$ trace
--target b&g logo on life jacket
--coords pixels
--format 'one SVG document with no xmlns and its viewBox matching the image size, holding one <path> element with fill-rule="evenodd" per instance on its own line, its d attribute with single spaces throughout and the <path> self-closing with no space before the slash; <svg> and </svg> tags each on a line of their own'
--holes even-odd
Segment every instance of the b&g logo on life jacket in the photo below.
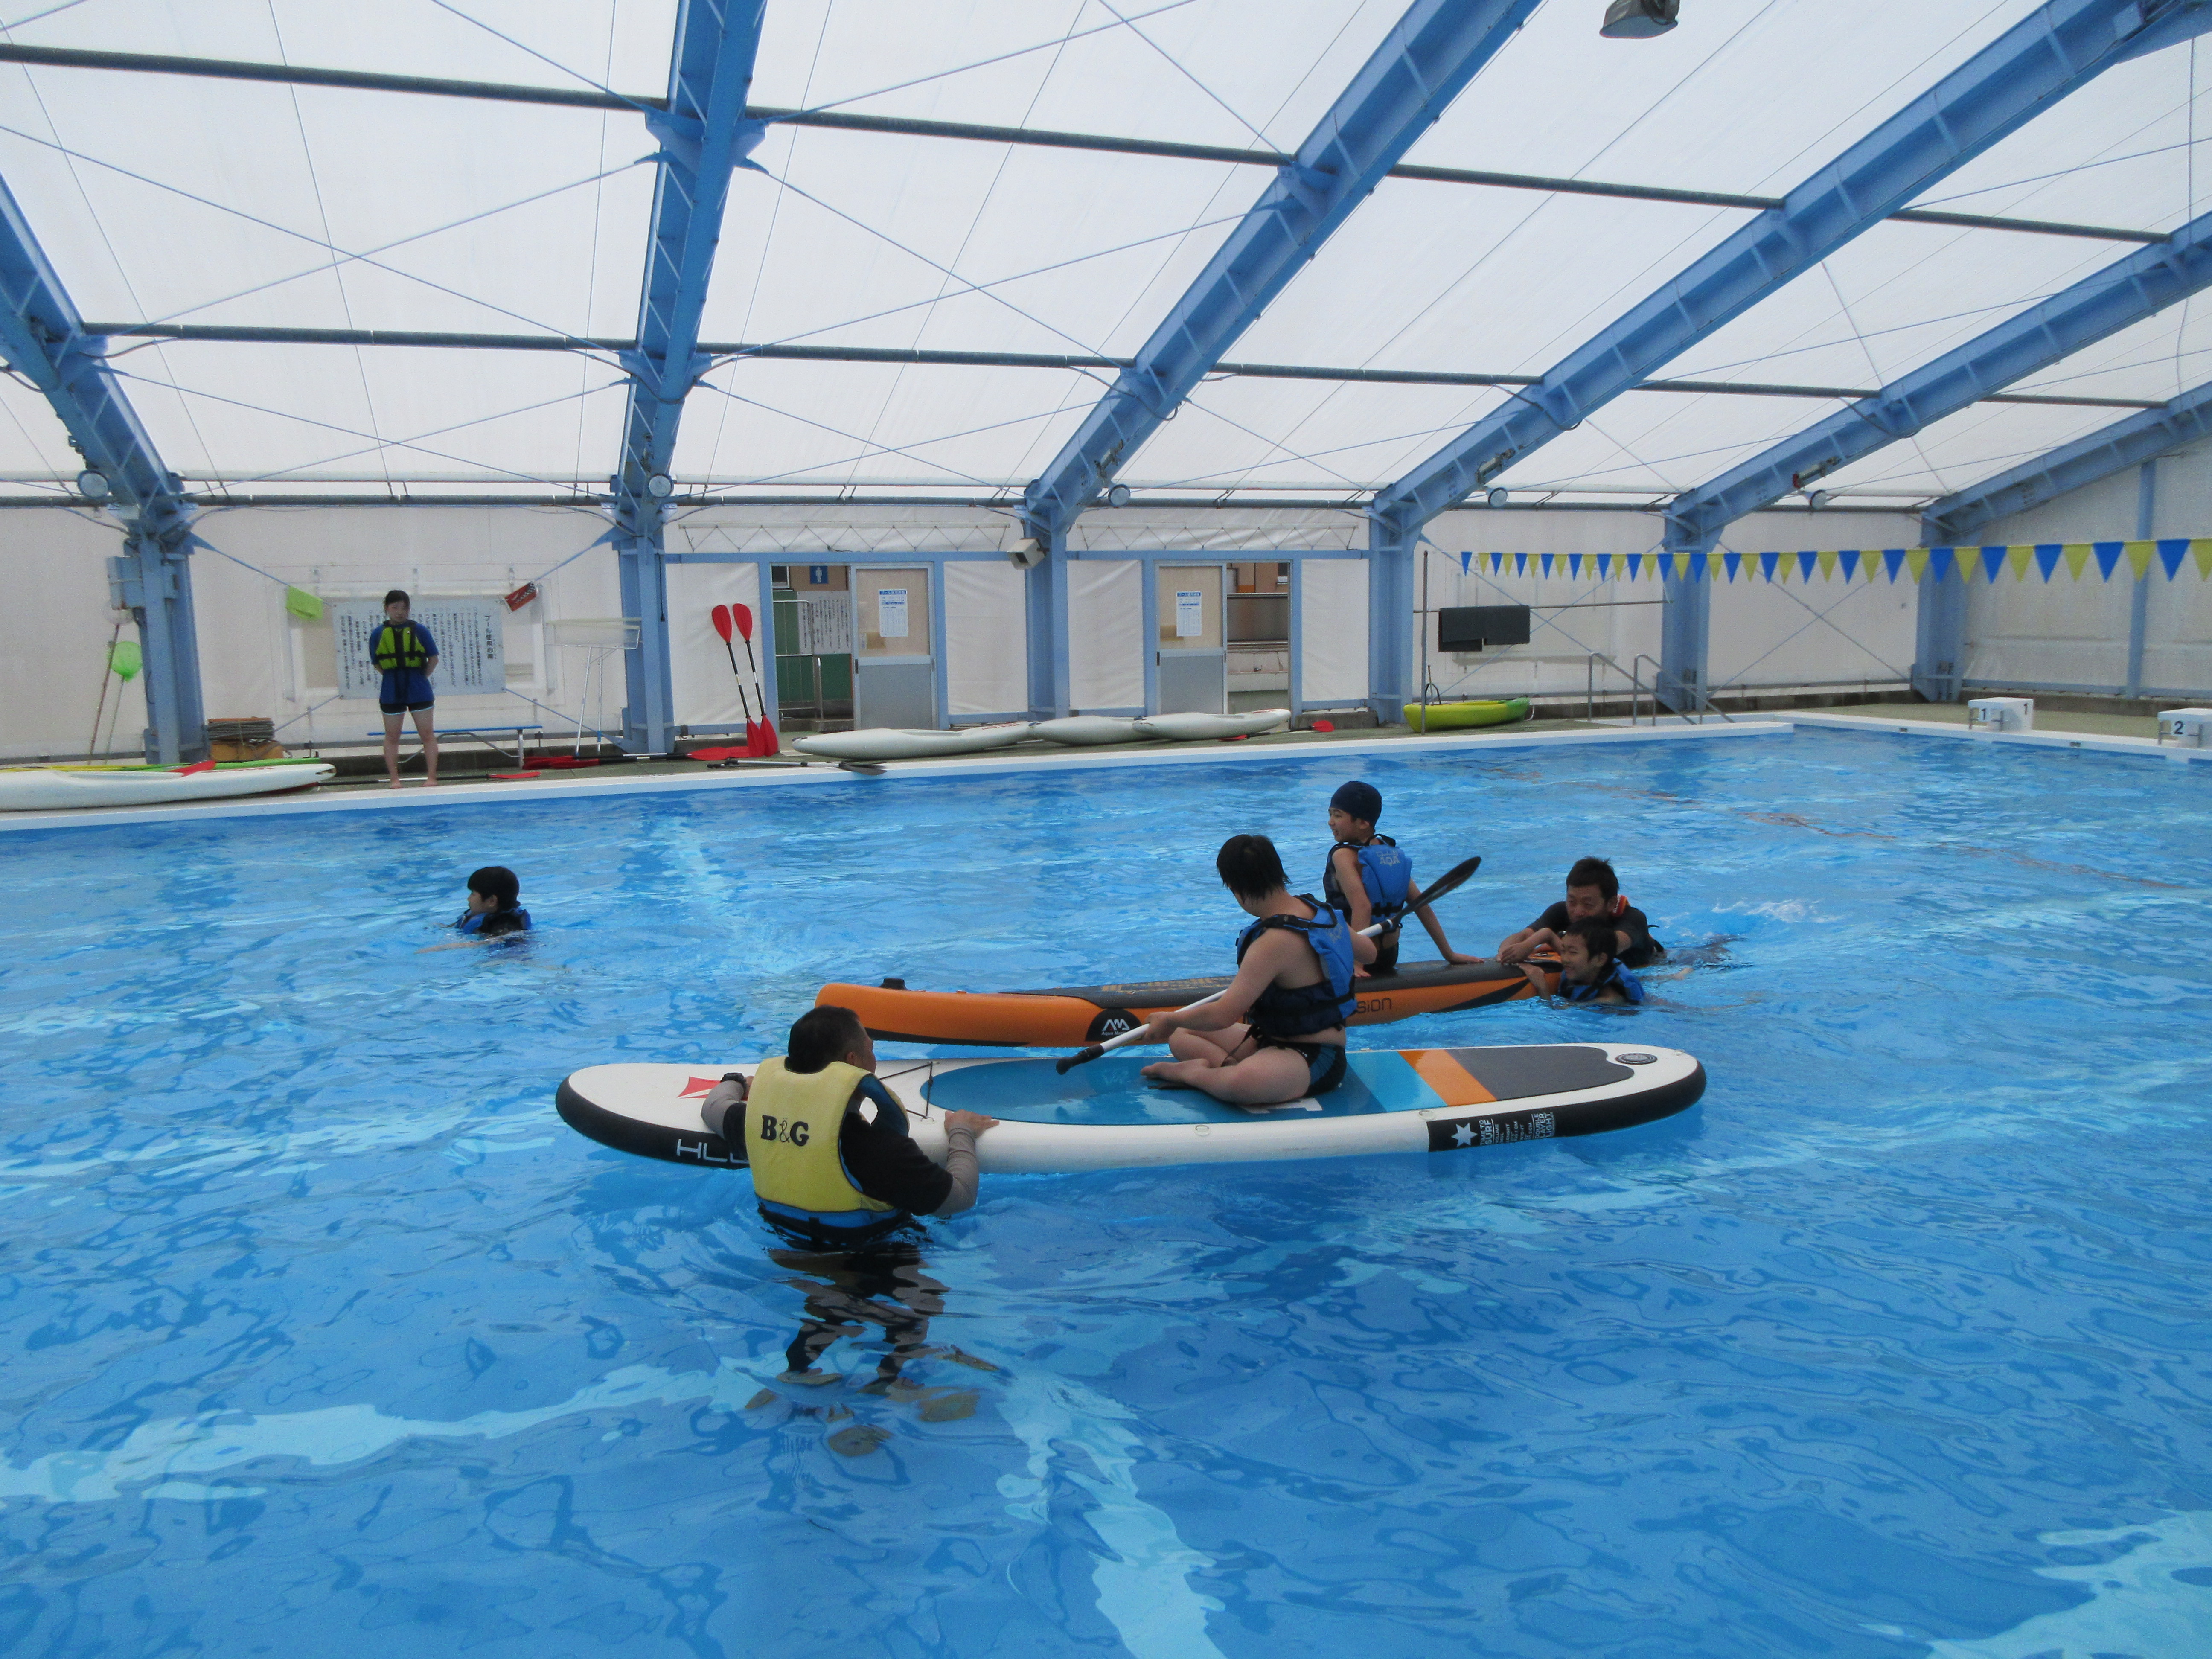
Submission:
<svg viewBox="0 0 2212 1659">
<path fill-rule="evenodd" d="M 781 1120 L 763 1113 L 758 1119 L 757 1137 L 765 1141 L 781 1141 L 796 1146 L 809 1144 L 810 1127 L 805 1121 L 794 1121 Z"/>
</svg>

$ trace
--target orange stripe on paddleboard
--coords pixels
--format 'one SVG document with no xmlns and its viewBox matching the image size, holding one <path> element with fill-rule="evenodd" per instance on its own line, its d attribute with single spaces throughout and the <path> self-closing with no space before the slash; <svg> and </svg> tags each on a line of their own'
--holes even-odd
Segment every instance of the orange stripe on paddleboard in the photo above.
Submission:
<svg viewBox="0 0 2212 1659">
<path fill-rule="evenodd" d="M 1436 1092 L 1443 1104 L 1455 1107 L 1492 1103 L 1497 1097 L 1448 1051 L 1401 1051 L 1402 1056 L 1421 1079 Z"/>
</svg>

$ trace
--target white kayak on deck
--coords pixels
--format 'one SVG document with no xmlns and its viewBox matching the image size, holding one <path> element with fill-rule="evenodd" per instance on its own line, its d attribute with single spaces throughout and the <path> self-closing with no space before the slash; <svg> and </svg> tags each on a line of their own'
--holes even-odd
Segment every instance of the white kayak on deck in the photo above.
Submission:
<svg viewBox="0 0 2212 1659">
<path fill-rule="evenodd" d="M 1047 1173 L 1164 1165 L 1311 1158 L 1391 1152 L 1435 1153 L 1610 1131 L 1668 1117 L 1697 1102 L 1706 1086 L 1702 1065 L 1687 1053 L 1626 1043 L 1574 1044 L 1351 1052 L 1345 1081 L 1325 1095 L 1255 1112 L 1226 1106 L 1196 1091 L 1157 1089 L 1139 1075 L 1146 1058 L 1116 1053 L 1060 1075 L 1052 1059 L 885 1060 L 878 1076 L 906 1109 L 913 1138 L 935 1160 L 945 1156 L 944 1113 L 973 1109 L 1000 1121 L 977 1138 L 978 1165 L 988 1173 Z M 744 1167 L 744 1151 L 705 1130 L 699 1104 L 727 1071 L 752 1076 L 754 1065 L 628 1063 L 586 1067 L 562 1081 L 556 1103 L 571 1128 L 617 1151 L 709 1169 Z"/>
<path fill-rule="evenodd" d="M 1032 734 L 1030 722 L 1019 721 L 952 730 L 873 728 L 849 732 L 813 734 L 794 739 L 790 746 L 804 753 L 833 760 L 875 762 L 974 754 L 1009 747 Z"/>
<path fill-rule="evenodd" d="M 1222 739 L 1255 735 L 1286 726 L 1292 717 L 1289 709 L 1268 709 L 1227 715 L 1194 712 L 1157 714 L 1136 720 L 1139 734 L 1175 741 Z"/>
<path fill-rule="evenodd" d="M 1133 718 L 1096 715 L 1075 715 L 1035 723 L 1030 735 L 1064 745 L 1087 746 L 1146 740 L 1150 735 L 1139 730 L 1140 721 Z"/>
<path fill-rule="evenodd" d="M 0 769 L 0 811 L 38 811 L 130 806 L 242 798 L 311 788 L 336 776 L 336 768 L 327 763 L 191 771 L 161 769 L 99 771 L 46 768 Z"/>
</svg>

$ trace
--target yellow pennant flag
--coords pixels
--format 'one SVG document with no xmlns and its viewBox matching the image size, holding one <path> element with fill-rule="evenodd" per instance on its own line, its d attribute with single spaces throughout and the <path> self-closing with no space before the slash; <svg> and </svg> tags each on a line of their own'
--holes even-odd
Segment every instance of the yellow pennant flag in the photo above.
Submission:
<svg viewBox="0 0 2212 1659">
<path fill-rule="evenodd" d="M 1907 570 L 1916 585 L 1924 577 L 1929 565 L 1929 551 L 1926 547 L 1915 547 L 1905 550 L 1905 562 Z"/>
<path fill-rule="evenodd" d="M 2152 541 L 2130 541 L 2124 544 L 2124 550 L 2130 562 L 2136 580 L 2142 580 L 2148 577 L 2155 550 L 2155 543 Z"/>
<path fill-rule="evenodd" d="M 1830 550 L 1818 554 L 1818 563 L 1824 580 L 1832 579 L 1837 562 L 1837 553 Z"/>
<path fill-rule="evenodd" d="M 2025 582 L 2033 567 L 2034 549 L 2033 544 L 2013 544 L 2007 548 L 2007 558 L 2016 580 Z"/>
<path fill-rule="evenodd" d="M 2063 546 L 2063 552 L 2065 563 L 2070 573 L 2072 579 L 2077 581 L 2081 580 L 2093 552 L 2092 545 L 2087 544 L 2069 544 Z"/>
<path fill-rule="evenodd" d="M 2212 580 L 2212 540 L 2197 539 L 2191 542 L 2191 555 L 2202 577 Z"/>
</svg>

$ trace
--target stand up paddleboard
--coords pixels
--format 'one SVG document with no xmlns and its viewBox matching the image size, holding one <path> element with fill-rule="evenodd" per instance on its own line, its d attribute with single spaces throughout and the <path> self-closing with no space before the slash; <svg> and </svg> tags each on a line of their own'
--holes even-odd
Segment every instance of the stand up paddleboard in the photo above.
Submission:
<svg viewBox="0 0 2212 1659">
<path fill-rule="evenodd" d="M 1226 989 L 1231 979 L 1224 976 L 1003 993 L 945 993 L 908 989 L 902 980 L 887 980 L 877 987 L 830 983 L 817 992 L 817 1005 L 850 1007 L 876 1038 L 933 1043 L 1076 1048 L 1135 1030 L 1156 1013 L 1180 1008 Z M 1540 994 L 1518 966 L 1489 961 L 1463 965 L 1429 963 L 1404 965 L 1396 973 L 1355 981 L 1358 1007 L 1351 1024 L 1377 1024 L 1422 1014 L 1457 1012 L 1550 994 L 1556 988 L 1557 963 L 1534 963 L 1547 970 L 1547 988 Z"/>
<path fill-rule="evenodd" d="M 1000 1120 L 976 1140 L 979 1168 L 991 1173 L 1047 1173 L 1174 1164 L 1327 1158 L 1395 1152 L 1434 1153 L 1622 1129 L 1674 1115 L 1697 1102 L 1706 1085 L 1700 1062 L 1680 1050 L 1595 1043 L 1351 1053 L 1346 1080 L 1328 1094 L 1253 1113 L 1224 1105 L 1195 1091 L 1156 1089 L 1139 1074 L 1144 1058 L 1115 1054 L 1060 1076 L 1050 1060 L 914 1060 L 886 1062 L 879 1076 L 908 1111 L 913 1138 L 934 1159 L 945 1157 L 944 1113 L 966 1109 Z M 674 1163 L 725 1169 L 744 1167 L 743 1150 L 704 1130 L 699 1103 L 727 1071 L 751 1075 L 753 1066 L 620 1064 L 585 1068 L 565 1079 L 556 1094 L 560 1115 L 577 1132 L 619 1151 Z"/>
<path fill-rule="evenodd" d="M 325 762 L 190 772 L 171 769 L 100 771 L 29 769 L 0 770 L 0 811 L 40 811 L 140 805 L 252 797 L 313 788 L 337 775 L 335 768 Z"/>
</svg>

